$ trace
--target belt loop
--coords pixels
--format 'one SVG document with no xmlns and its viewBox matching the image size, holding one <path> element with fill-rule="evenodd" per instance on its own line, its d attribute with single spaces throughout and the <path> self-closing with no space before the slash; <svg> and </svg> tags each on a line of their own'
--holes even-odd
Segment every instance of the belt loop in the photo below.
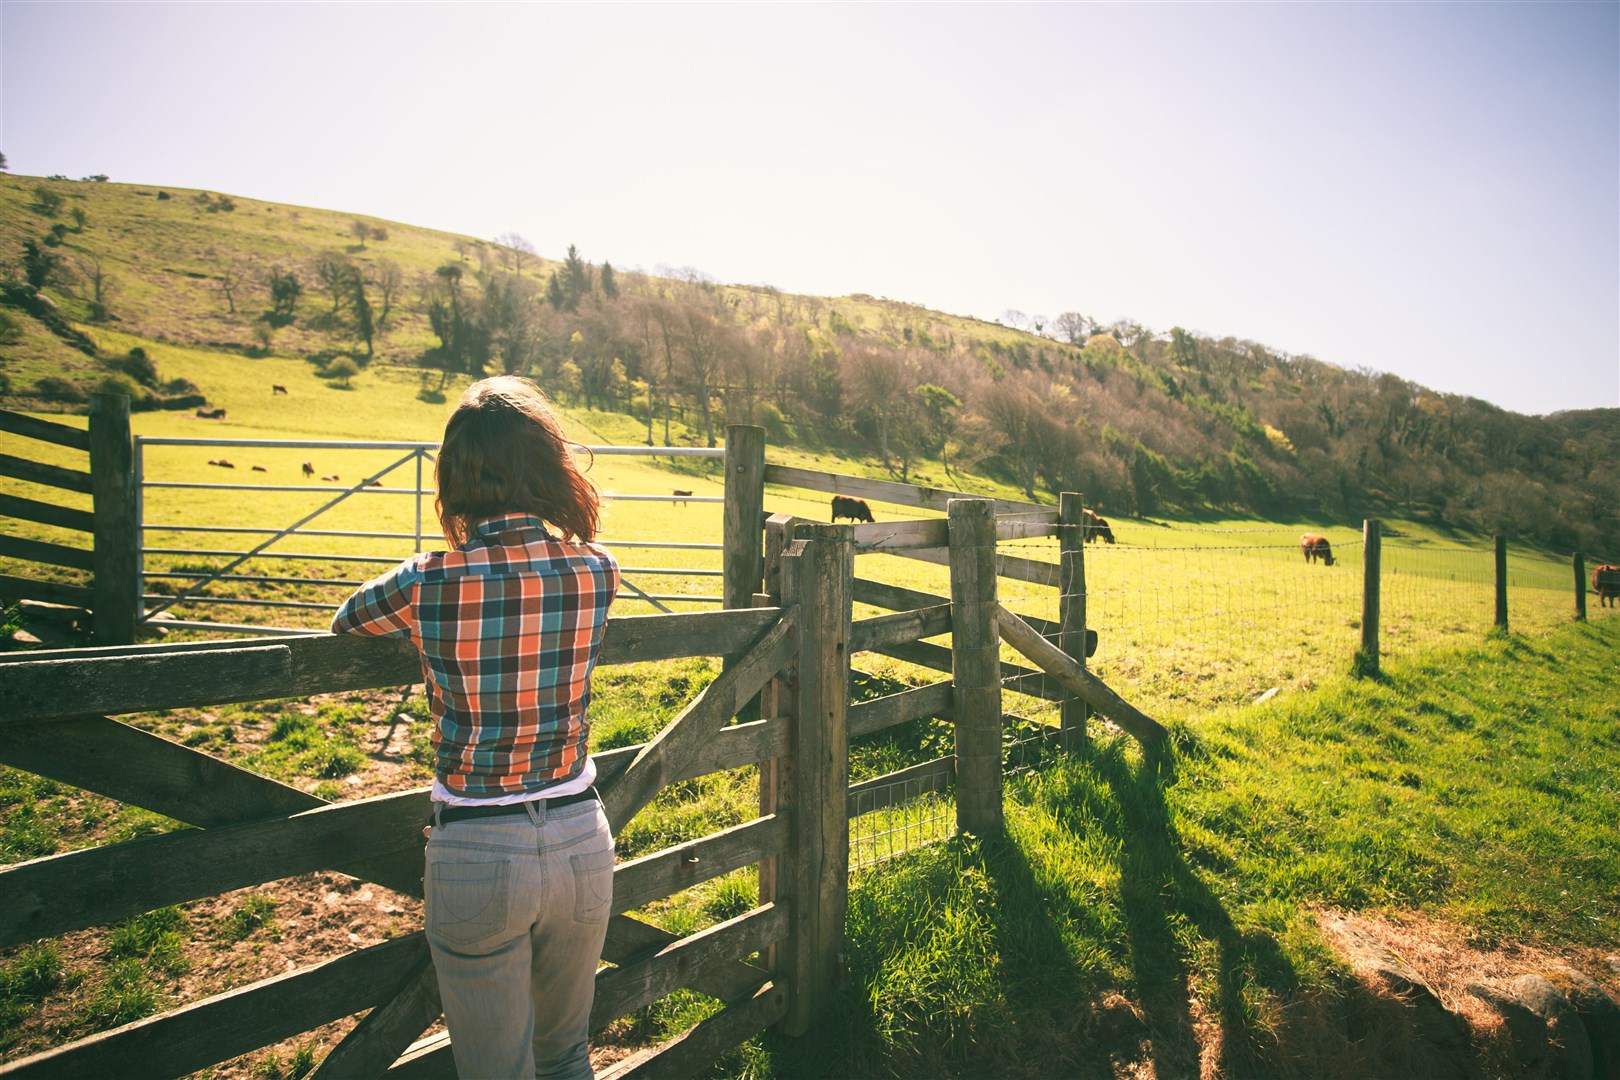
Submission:
<svg viewBox="0 0 1620 1080">
<path fill-rule="evenodd" d="M 522 804 L 532 823 L 537 827 L 542 826 L 545 822 L 545 799 L 528 800 Z"/>
<path fill-rule="evenodd" d="M 432 817 L 434 827 L 439 828 L 443 828 L 440 816 L 445 803 L 435 801 L 432 803 L 433 811 Z"/>
</svg>

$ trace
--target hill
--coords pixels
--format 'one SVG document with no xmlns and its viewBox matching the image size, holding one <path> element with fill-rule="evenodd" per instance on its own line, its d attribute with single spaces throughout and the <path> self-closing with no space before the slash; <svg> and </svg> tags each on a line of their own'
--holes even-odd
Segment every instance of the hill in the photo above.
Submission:
<svg viewBox="0 0 1620 1080">
<path fill-rule="evenodd" d="M 1225 510 L 1348 522 L 1384 515 L 1507 535 L 1562 551 L 1581 550 L 1620 562 L 1620 478 L 1611 467 L 1620 448 L 1620 408 L 1526 417 L 1465 396 L 1438 393 L 1397 377 L 1276 352 L 1250 340 L 1201 336 L 1176 327 L 1160 335 L 1124 318 L 1105 327 L 1076 313 L 1010 327 L 859 294 L 834 298 L 788 295 L 768 286 L 722 285 L 691 269 L 660 277 L 594 264 L 572 249 L 564 260 L 542 258 L 519 236 L 490 242 L 347 213 L 281 205 L 208 192 L 85 181 L 0 176 L 0 401 L 17 408 L 72 407 L 84 389 L 110 377 L 150 406 L 188 400 L 188 387 L 162 381 L 162 347 L 306 360 L 312 376 L 343 380 L 349 364 L 421 369 L 426 400 L 450 377 L 507 371 L 532 375 L 564 404 L 633 415 L 646 442 L 671 444 L 687 426 L 712 446 L 725 422 L 761 423 L 774 446 L 829 447 L 872 458 L 874 468 L 906 480 L 926 461 L 952 481 L 964 473 L 986 474 L 1044 501 L 1060 490 L 1080 490 L 1099 508 L 1124 515 Z M 142 342 L 140 357 L 106 346 L 111 328 Z"/>
</svg>

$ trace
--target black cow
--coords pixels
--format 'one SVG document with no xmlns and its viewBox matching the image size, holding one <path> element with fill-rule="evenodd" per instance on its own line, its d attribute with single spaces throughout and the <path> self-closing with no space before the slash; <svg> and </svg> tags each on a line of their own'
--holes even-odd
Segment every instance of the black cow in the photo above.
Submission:
<svg viewBox="0 0 1620 1080">
<path fill-rule="evenodd" d="M 1084 526 L 1083 540 L 1088 543 L 1099 538 L 1111 545 L 1117 543 L 1108 522 L 1103 518 L 1091 510 L 1083 508 Z"/>
<path fill-rule="evenodd" d="M 831 500 L 832 514 L 832 521 L 836 522 L 841 518 L 847 518 L 853 522 L 857 521 L 874 522 L 875 520 L 867 503 L 862 499 L 858 498 L 834 495 Z"/>
</svg>

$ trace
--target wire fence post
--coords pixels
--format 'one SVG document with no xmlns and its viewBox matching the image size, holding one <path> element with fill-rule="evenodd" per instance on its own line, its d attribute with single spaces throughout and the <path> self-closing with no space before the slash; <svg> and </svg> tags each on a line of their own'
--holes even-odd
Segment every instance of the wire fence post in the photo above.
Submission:
<svg viewBox="0 0 1620 1080">
<path fill-rule="evenodd" d="M 1379 632 L 1381 577 L 1381 525 L 1377 519 L 1365 519 L 1364 524 L 1364 570 L 1361 631 L 1361 646 L 1357 655 L 1355 669 L 1358 674 L 1375 677 L 1380 671 L 1380 649 Z"/>
<path fill-rule="evenodd" d="M 1494 624 L 1496 628 L 1505 632 L 1508 628 L 1507 541 L 1504 535 L 1499 534 L 1494 536 L 1495 596 L 1495 609 Z"/>
<path fill-rule="evenodd" d="M 133 644 L 141 606 L 135 476 L 130 423 L 130 400 L 125 395 L 96 393 L 92 395 L 88 429 L 93 517 L 93 601 L 92 624 L 97 645 Z"/>
<path fill-rule="evenodd" d="M 1087 622 L 1086 569 L 1084 555 L 1085 532 L 1082 494 L 1065 492 L 1060 495 L 1059 525 L 1060 571 L 1060 623 L 1059 648 L 1073 659 L 1082 669 L 1086 666 Z M 1060 706 L 1061 743 L 1065 751 L 1084 748 L 1088 737 L 1086 724 L 1091 710 L 1086 703 L 1071 694 L 1065 697 Z"/>
<path fill-rule="evenodd" d="M 996 526 L 994 501 L 987 499 L 955 498 L 947 503 L 952 626 L 952 657 L 958 829 L 982 837 L 1000 834 L 1004 825 L 1002 802 L 1000 640 L 997 624 Z"/>
<path fill-rule="evenodd" d="M 1584 554 L 1576 551 L 1573 556 L 1573 569 L 1575 596 L 1575 621 L 1586 621 L 1587 617 L 1586 602 L 1586 580 Z"/>
</svg>

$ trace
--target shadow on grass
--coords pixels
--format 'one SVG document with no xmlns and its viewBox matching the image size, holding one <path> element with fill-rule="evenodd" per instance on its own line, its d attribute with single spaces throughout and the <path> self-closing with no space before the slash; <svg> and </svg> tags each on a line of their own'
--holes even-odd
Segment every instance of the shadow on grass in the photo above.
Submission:
<svg viewBox="0 0 1620 1080">
<path fill-rule="evenodd" d="M 1193 1003 L 1192 967 L 1199 962 L 1192 951 L 1205 943 L 1214 946 L 1215 993 L 1208 1005 L 1221 1028 L 1217 1051 L 1221 1075 L 1231 1077 L 1277 1075 L 1288 1071 L 1278 1052 L 1272 1006 L 1291 995 L 1299 983 L 1293 964 L 1270 933 L 1239 929 L 1225 908 L 1188 863 L 1165 801 L 1163 774 L 1150 760 L 1135 766 L 1121 755 L 1102 753 L 1093 762 L 1119 803 L 1120 904 L 1128 938 L 1139 1003 L 1149 1029 L 1150 1053 L 1157 1076 L 1197 1076 L 1200 1072 L 1200 1045 Z"/>
</svg>

